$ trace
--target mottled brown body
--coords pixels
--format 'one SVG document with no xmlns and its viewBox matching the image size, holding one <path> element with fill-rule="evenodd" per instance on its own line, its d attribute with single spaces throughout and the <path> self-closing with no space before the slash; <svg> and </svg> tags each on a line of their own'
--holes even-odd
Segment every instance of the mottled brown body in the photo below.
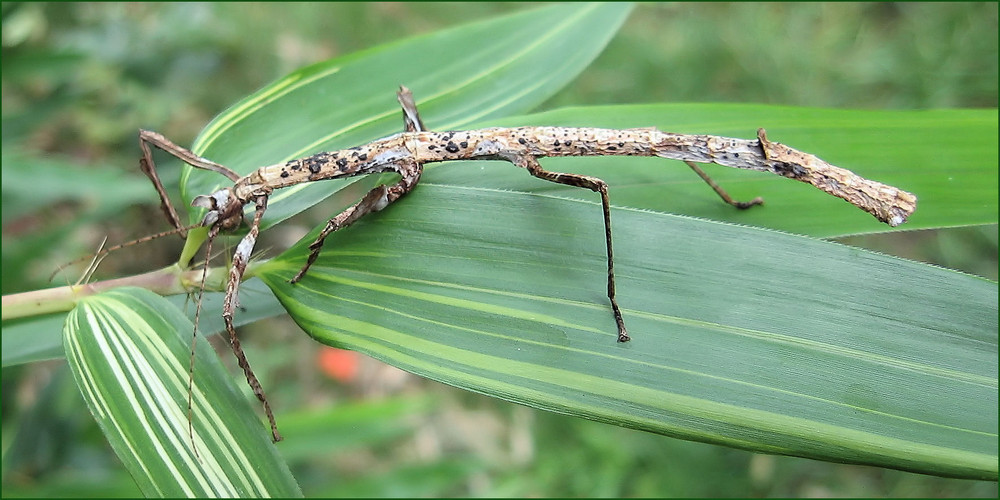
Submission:
<svg viewBox="0 0 1000 500">
<path fill-rule="evenodd" d="M 653 156 L 698 163 L 715 163 L 724 166 L 768 172 L 809 183 L 830 194 L 840 197 L 870 213 L 883 222 L 897 227 L 915 210 L 916 196 L 897 188 L 863 178 L 847 170 L 831 165 L 815 156 L 797 151 L 781 144 L 768 141 L 761 128 L 756 141 L 703 135 L 688 135 L 665 133 L 653 128 L 616 129 L 554 127 L 521 127 L 516 128 L 491 128 L 467 131 L 401 133 L 350 149 L 324 153 L 261 168 L 237 181 L 233 189 L 236 199 L 245 204 L 255 196 L 304 182 L 391 171 L 406 175 L 414 162 L 418 164 L 455 160 L 493 160 L 527 156 L 536 158 L 560 156 Z"/>
<path fill-rule="evenodd" d="M 396 184 L 376 187 L 354 205 L 331 219 L 310 246 L 310 254 L 303 268 L 290 280 L 293 284 L 302 279 L 319 254 L 326 237 L 371 212 L 381 210 L 416 187 L 425 163 L 458 160 L 505 160 L 527 170 L 531 175 L 548 181 L 590 189 L 601 194 L 608 261 L 608 295 L 618 329 L 618 342 L 630 341 L 616 298 L 607 183 L 595 177 L 546 171 L 538 162 L 539 158 L 558 156 L 655 156 L 683 161 L 698 173 L 726 202 L 740 209 L 764 203 L 758 198 L 748 202 L 734 201 L 694 163 L 714 163 L 730 167 L 770 172 L 811 184 L 866 211 L 892 226 L 900 225 L 916 208 L 916 196 L 896 188 L 863 178 L 806 153 L 769 141 L 761 128 L 755 140 L 667 133 L 653 128 L 623 129 L 544 127 L 492 128 L 464 131 L 433 132 L 425 130 L 410 91 L 401 86 L 398 98 L 403 110 L 404 132 L 357 147 L 322 153 L 258 169 L 243 177 L 225 167 L 200 157 L 153 132 L 140 131 L 140 142 L 143 149 L 142 169 L 157 186 L 164 212 L 180 232 L 183 228 L 156 175 L 148 144 L 153 144 L 196 167 L 221 173 L 234 181 L 234 185 L 194 199 L 193 204 L 208 210 L 200 225 L 209 227 L 209 244 L 220 231 L 233 229 L 242 224 L 244 207 L 251 202 L 256 206 L 250 229 L 235 251 L 224 303 L 223 318 L 234 351 L 251 387 L 266 409 L 275 442 L 281 439 L 262 389 L 243 353 L 232 322 L 238 303 L 238 289 L 255 244 L 268 196 L 275 190 L 306 182 L 394 171 L 402 177 Z"/>
</svg>

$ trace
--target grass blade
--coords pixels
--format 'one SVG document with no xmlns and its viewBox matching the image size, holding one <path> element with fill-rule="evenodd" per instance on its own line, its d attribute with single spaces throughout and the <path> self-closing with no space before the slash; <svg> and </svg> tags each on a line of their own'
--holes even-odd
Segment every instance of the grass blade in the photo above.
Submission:
<svg viewBox="0 0 1000 500">
<path fill-rule="evenodd" d="M 67 317 L 64 340 L 68 361 L 86 402 L 115 451 L 146 496 L 189 496 L 302 496 L 297 485 L 248 402 L 236 388 L 209 345 L 201 337 L 196 349 L 193 416 L 197 454 L 191 447 L 187 415 L 188 373 L 191 323 L 165 299 L 141 288 L 123 288 L 83 299 Z"/>
</svg>

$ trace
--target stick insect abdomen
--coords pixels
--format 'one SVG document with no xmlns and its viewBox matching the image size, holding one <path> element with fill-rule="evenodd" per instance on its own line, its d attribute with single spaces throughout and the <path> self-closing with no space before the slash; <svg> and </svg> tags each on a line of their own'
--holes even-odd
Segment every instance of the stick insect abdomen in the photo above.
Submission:
<svg viewBox="0 0 1000 500">
<path fill-rule="evenodd" d="M 410 148 L 420 161 L 436 161 L 492 158 L 512 153 L 535 157 L 570 156 L 654 156 L 652 139 L 655 129 L 624 129 L 620 130 L 592 128 L 552 127 L 517 127 L 513 128 L 490 128 L 470 131 L 426 132 L 411 134 Z"/>
</svg>

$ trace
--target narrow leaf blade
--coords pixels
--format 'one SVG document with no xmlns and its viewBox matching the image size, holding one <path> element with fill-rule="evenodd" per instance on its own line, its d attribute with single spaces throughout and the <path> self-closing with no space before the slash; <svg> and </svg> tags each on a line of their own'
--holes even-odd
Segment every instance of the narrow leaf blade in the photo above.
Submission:
<svg viewBox="0 0 1000 500">
<path fill-rule="evenodd" d="M 63 340 L 62 336 L 66 313 L 57 313 L 5 324 L 2 331 L 2 354 L 0 364 L 4 367 L 64 357 Z M 238 327 L 264 318 L 283 314 L 284 310 L 266 287 L 258 280 L 250 280 L 241 284 L 240 293 L 241 304 L 247 312 L 234 317 L 234 325 Z M 199 332 L 207 336 L 215 335 L 224 329 L 221 311 L 224 294 L 220 292 L 206 292 L 203 297 L 203 312 L 199 321 Z M 186 310 L 188 317 L 193 319 L 195 312 L 187 295 L 175 295 L 166 298 L 176 309 Z"/>
<path fill-rule="evenodd" d="M 63 337 L 68 361 L 87 404 L 120 459 L 146 496 L 301 496 L 301 492 L 246 399 L 239 392 L 206 341 L 198 339 L 194 364 L 193 421 L 197 451 L 193 450 L 188 428 L 187 406 L 190 335 L 194 326 L 165 299 L 140 288 L 123 288 L 83 299 L 68 316 Z"/>
</svg>

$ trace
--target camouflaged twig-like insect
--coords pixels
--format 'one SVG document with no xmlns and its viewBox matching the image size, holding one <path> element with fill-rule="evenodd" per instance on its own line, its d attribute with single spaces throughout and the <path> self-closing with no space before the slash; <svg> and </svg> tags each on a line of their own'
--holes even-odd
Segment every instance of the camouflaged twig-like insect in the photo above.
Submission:
<svg viewBox="0 0 1000 500">
<path fill-rule="evenodd" d="M 618 330 L 618 342 L 630 341 L 616 298 L 607 183 L 597 177 L 547 171 L 538 163 L 539 158 L 557 156 L 655 156 L 687 162 L 726 202 L 740 209 L 764 203 L 760 198 L 745 202 L 734 201 L 694 163 L 714 163 L 730 167 L 766 171 L 805 182 L 861 208 L 892 227 L 903 223 L 916 207 L 915 195 L 862 177 L 810 155 L 768 140 L 763 129 L 758 129 L 756 141 L 704 135 L 685 135 L 662 132 L 654 128 L 624 129 L 549 127 L 491 128 L 477 130 L 437 132 L 425 130 L 410 91 L 402 86 L 397 96 L 402 107 L 405 131 L 355 148 L 322 153 L 258 169 L 243 177 L 226 167 L 200 157 L 154 132 L 140 130 L 141 168 L 157 187 L 163 211 L 179 233 L 196 226 L 183 227 L 156 174 L 149 145 L 153 145 L 196 167 L 221 173 L 235 184 L 195 198 L 191 204 L 209 210 L 198 226 L 208 227 L 208 250 L 220 231 L 234 230 L 244 222 L 244 207 L 252 202 L 256 209 L 247 234 L 238 245 L 232 260 L 222 314 L 232 347 L 252 389 L 265 408 L 275 442 L 281 439 L 265 395 L 241 348 L 232 321 L 238 305 L 237 292 L 257 238 L 269 196 L 274 190 L 307 182 L 395 171 L 402 177 L 396 184 L 377 186 L 355 204 L 329 220 L 310 247 L 310 253 L 304 267 L 290 280 L 294 284 L 303 278 L 319 254 L 326 237 L 371 212 L 381 210 L 415 188 L 425 163 L 458 160 L 505 160 L 525 169 L 533 176 L 553 182 L 585 188 L 600 193 L 603 208 L 608 264 L 607 293 Z"/>
</svg>

